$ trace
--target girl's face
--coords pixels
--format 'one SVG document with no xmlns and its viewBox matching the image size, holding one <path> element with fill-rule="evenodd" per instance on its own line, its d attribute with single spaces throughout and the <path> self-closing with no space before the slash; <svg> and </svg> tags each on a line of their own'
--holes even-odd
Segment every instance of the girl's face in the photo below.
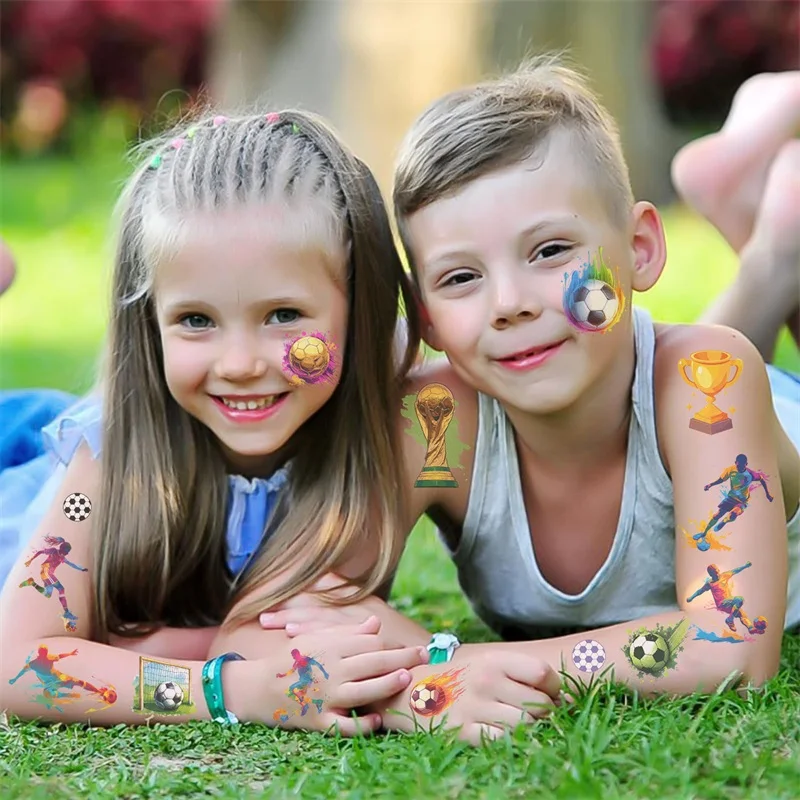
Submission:
<svg viewBox="0 0 800 800">
<path fill-rule="evenodd" d="M 189 220 L 191 233 L 175 257 L 158 266 L 154 289 L 167 385 L 177 403 L 216 434 L 234 469 L 256 474 L 268 469 L 270 455 L 282 448 L 302 425 L 329 400 L 340 380 L 348 313 L 345 252 L 331 243 L 321 229 L 319 235 L 309 234 L 308 215 L 274 207 L 199 214 Z M 335 347 L 328 376 L 316 383 L 300 382 L 287 367 L 287 349 L 302 334 L 322 333 Z"/>
</svg>

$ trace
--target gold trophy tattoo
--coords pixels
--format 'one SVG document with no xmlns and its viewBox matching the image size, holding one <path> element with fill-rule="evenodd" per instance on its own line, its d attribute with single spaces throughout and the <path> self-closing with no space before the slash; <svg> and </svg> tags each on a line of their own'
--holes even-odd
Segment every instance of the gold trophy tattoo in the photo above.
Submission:
<svg viewBox="0 0 800 800">
<path fill-rule="evenodd" d="M 423 387 L 416 396 L 415 411 L 423 433 L 427 441 L 427 449 L 424 465 L 415 483 L 415 487 L 457 487 L 458 483 L 450 469 L 447 462 L 445 435 L 446 430 L 453 418 L 455 407 L 453 395 L 447 387 L 438 383 L 431 383 Z"/>
</svg>

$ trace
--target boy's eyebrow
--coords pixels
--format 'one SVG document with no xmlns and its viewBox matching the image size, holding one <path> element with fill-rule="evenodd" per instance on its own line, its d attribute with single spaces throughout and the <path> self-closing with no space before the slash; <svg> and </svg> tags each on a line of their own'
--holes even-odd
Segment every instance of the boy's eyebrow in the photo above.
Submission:
<svg viewBox="0 0 800 800">
<path fill-rule="evenodd" d="M 518 237 L 520 239 L 526 238 L 537 233 L 541 230 L 558 225 L 573 223 L 577 219 L 577 215 L 573 214 L 563 214 L 565 215 L 540 220 L 521 231 Z M 461 249 L 455 250 L 446 250 L 424 260 L 421 266 L 430 268 L 442 261 L 460 258 L 469 257 L 471 253 L 467 250 Z"/>
</svg>

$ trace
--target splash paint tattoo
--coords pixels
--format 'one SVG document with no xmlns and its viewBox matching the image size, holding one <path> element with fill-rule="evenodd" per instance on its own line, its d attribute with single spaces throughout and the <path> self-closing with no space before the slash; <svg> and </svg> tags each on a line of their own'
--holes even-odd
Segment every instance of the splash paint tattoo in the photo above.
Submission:
<svg viewBox="0 0 800 800">
<path fill-rule="evenodd" d="M 596 259 L 590 259 L 582 268 L 564 276 L 563 308 L 568 321 L 580 331 L 590 333 L 610 331 L 621 318 L 625 307 L 625 299 L 618 272 L 616 277 L 610 268 L 603 261 L 603 249 L 599 247 Z"/>
<path fill-rule="evenodd" d="M 299 709 L 292 711 L 295 716 L 305 716 L 312 704 L 320 714 L 322 710 L 324 697 L 309 699 L 309 692 L 319 692 L 319 678 L 312 672 L 315 666 L 326 681 L 330 677 L 322 664 L 311 656 L 302 655 L 298 649 L 292 649 L 293 666 L 285 673 L 277 673 L 276 677 L 283 678 L 295 673 L 297 674 L 297 680 L 288 687 L 285 696 L 299 704 Z M 278 708 L 273 714 L 273 719 L 285 723 L 291 715 L 284 708 Z"/>
<path fill-rule="evenodd" d="M 71 550 L 71 545 L 61 537 L 48 536 L 44 536 L 44 542 L 52 546 L 35 551 L 25 563 L 26 567 L 30 566 L 33 560 L 41 555 L 45 556 L 40 572 L 42 583 L 41 587 L 32 576 L 24 580 L 19 584 L 19 588 L 31 586 L 49 600 L 54 590 L 58 592 L 58 598 L 63 610 L 62 618 L 66 632 L 75 632 L 78 618 L 68 609 L 65 588 L 55 574 L 55 570 L 63 564 L 82 572 L 88 572 L 87 568 L 82 567 L 70 561 L 66 557 Z"/>
<path fill-rule="evenodd" d="M 716 396 L 722 391 L 736 382 L 742 373 L 743 363 L 741 359 L 735 358 L 725 351 L 715 350 L 706 350 L 692 353 L 689 359 L 679 359 L 678 368 L 683 380 L 689 385 L 706 395 L 706 406 L 693 416 L 689 423 L 689 428 L 711 435 L 733 429 L 733 422 L 728 415 L 714 404 Z M 686 372 L 687 366 L 691 368 L 691 379 Z"/>
<path fill-rule="evenodd" d="M 743 627 L 752 636 L 764 634 L 767 628 L 767 621 L 763 616 L 756 617 L 752 622 L 743 611 L 744 597 L 733 595 L 732 577 L 753 565 L 748 561 L 744 565 L 724 572 L 715 564 L 708 565 L 707 570 L 710 577 L 706 579 L 702 586 L 686 599 L 687 604 L 706 592 L 710 592 L 714 603 L 707 608 L 715 608 L 726 616 L 725 623 L 732 633 L 737 634 L 736 623 L 737 619 Z"/>
<path fill-rule="evenodd" d="M 31 653 L 27 659 L 25 665 L 15 677 L 8 681 L 12 685 L 30 671 L 37 680 L 31 688 L 42 690 L 33 700 L 48 709 L 54 709 L 62 713 L 64 705 L 86 696 L 96 695 L 101 705 L 87 709 L 87 713 L 104 709 L 116 702 L 117 694 L 113 686 L 98 686 L 81 679 L 71 677 L 54 666 L 55 662 L 78 654 L 78 650 L 60 654 L 51 654 L 47 646 L 40 644 L 35 655 Z M 87 694 L 71 691 L 76 688 L 83 689 Z"/>
<path fill-rule="evenodd" d="M 688 618 L 683 620 L 671 628 L 660 626 L 650 629 L 643 627 L 633 631 L 622 651 L 640 678 L 646 677 L 659 678 L 668 670 L 676 668 L 676 655 L 683 650 L 682 644 L 689 631 L 690 625 Z"/>
<path fill-rule="evenodd" d="M 336 363 L 334 355 L 337 346 L 326 335 L 318 331 L 309 334 L 303 331 L 301 336 L 293 339 L 287 339 L 283 361 L 283 370 L 292 384 L 297 386 L 317 383 L 330 380 L 335 373 Z"/>
<path fill-rule="evenodd" d="M 196 709 L 191 693 L 191 668 L 156 659 L 140 656 L 139 661 L 139 672 L 134 681 L 134 696 L 132 710 L 139 713 L 171 715 L 178 714 L 184 715 L 195 713 Z"/>
<path fill-rule="evenodd" d="M 447 670 L 443 673 L 431 675 L 414 685 L 410 692 L 409 704 L 413 712 L 422 716 L 430 717 L 443 713 L 464 691 L 461 676 L 465 668 Z"/>
</svg>

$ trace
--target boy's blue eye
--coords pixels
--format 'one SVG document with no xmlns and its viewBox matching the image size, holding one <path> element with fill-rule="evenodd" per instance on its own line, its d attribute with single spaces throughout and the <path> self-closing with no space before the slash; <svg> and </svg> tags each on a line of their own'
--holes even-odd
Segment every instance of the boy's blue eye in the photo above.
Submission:
<svg viewBox="0 0 800 800">
<path fill-rule="evenodd" d="M 186 314 L 178 322 L 183 326 L 195 330 L 201 330 L 210 326 L 211 320 L 206 315 L 200 314 Z"/>
<path fill-rule="evenodd" d="M 270 315 L 270 319 L 272 319 L 279 324 L 288 324 L 296 321 L 301 317 L 300 312 L 295 309 L 278 309 Z"/>
<path fill-rule="evenodd" d="M 569 249 L 566 245 L 560 244 L 549 244 L 538 251 L 538 255 L 544 258 L 548 258 L 556 256 Z"/>
</svg>

